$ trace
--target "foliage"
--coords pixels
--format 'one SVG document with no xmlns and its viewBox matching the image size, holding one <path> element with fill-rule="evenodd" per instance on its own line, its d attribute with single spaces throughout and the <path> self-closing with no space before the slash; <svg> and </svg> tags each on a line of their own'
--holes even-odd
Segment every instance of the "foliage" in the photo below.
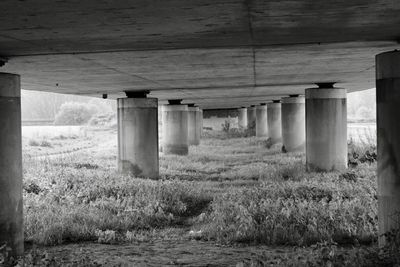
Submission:
<svg viewBox="0 0 400 267">
<path fill-rule="evenodd" d="M 117 126 L 117 117 L 115 113 L 104 113 L 100 114 L 97 114 L 93 116 L 90 120 L 88 124 L 92 126 L 104 126 L 114 128 L 118 127 Z"/>
<path fill-rule="evenodd" d="M 245 242 L 254 241 L 271 245 L 298 245 L 302 246 L 332 239 L 340 243 L 352 243 L 356 241 L 371 242 L 376 239 L 377 227 L 377 211 L 373 181 L 366 179 L 358 185 L 353 185 L 345 181 L 338 181 L 337 175 L 326 175 L 322 180 L 314 177 L 297 182 L 288 181 L 284 183 L 273 181 L 266 181 L 256 188 L 240 189 L 232 190 L 216 198 L 213 202 L 209 225 L 206 231 L 208 238 L 213 238 L 226 242 Z"/>
<path fill-rule="evenodd" d="M 53 161 L 44 161 L 39 164 L 32 162 L 32 166 L 27 159 L 25 165 L 27 169 L 24 183 L 25 235 L 27 240 L 31 240 L 38 244 L 59 244 L 66 241 L 103 240 L 99 231 L 114 231 L 118 233 L 124 233 L 128 230 L 148 229 L 168 226 L 175 222 L 193 207 L 209 197 L 188 182 L 168 181 L 156 181 L 144 180 L 121 176 L 106 169 L 80 168 L 73 162 L 64 159 Z"/>
<path fill-rule="evenodd" d="M 361 142 L 356 142 L 352 139 L 351 138 L 348 144 L 348 165 L 352 167 L 356 166 L 361 163 L 369 163 L 369 164 L 373 163 L 377 161 L 377 149 L 376 142 L 371 138 L 373 137 L 368 137 L 368 135 L 364 135 L 366 136 L 366 141 L 362 140 Z"/>
<path fill-rule="evenodd" d="M 51 148 L 52 146 L 52 145 L 49 141 L 45 140 L 38 141 L 34 139 L 30 139 L 32 140 L 29 140 L 29 145 L 32 146 L 47 147 Z"/>
<path fill-rule="evenodd" d="M 356 112 L 356 118 L 358 118 L 360 120 L 366 120 L 364 121 L 371 120 L 376 120 L 376 109 L 365 107 L 367 106 L 362 106 L 358 108 Z"/>
<path fill-rule="evenodd" d="M 55 125 L 82 125 L 87 123 L 96 112 L 97 108 L 92 108 L 87 104 L 75 102 L 68 102 L 61 105 L 60 109 L 55 117 Z"/>
<path fill-rule="evenodd" d="M 161 180 L 156 181 L 122 176 L 116 173 L 114 165 L 116 157 L 114 148 L 95 156 L 81 152 L 69 158 L 39 161 L 31 158 L 24 158 L 25 175 L 24 186 L 25 233 L 26 241 L 48 245 L 82 241 L 109 243 L 144 240 L 149 237 L 162 239 L 166 236 L 160 232 L 175 228 L 180 238 L 193 238 L 189 233 L 196 233 L 195 238 L 230 243 L 306 246 L 311 254 L 301 254 L 301 258 L 283 260 L 282 266 L 297 266 L 300 261 L 305 266 L 349 266 L 353 263 L 368 266 L 379 266 L 380 256 L 375 250 L 370 252 L 357 244 L 369 244 L 377 240 L 377 223 L 376 162 L 360 163 L 349 171 L 340 173 L 306 173 L 304 167 L 305 159 L 303 153 L 290 153 L 282 154 L 276 146 L 267 151 L 265 141 L 253 138 L 203 139 L 201 145 L 190 148 L 190 154 L 186 157 L 167 155 L 160 157 Z M 261 266 L 256 258 L 253 262 L 245 262 L 243 266 Z M 342 250 L 341 244 L 353 245 L 357 248 Z M 259 261 L 268 266 L 267 258 Z"/>
</svg>

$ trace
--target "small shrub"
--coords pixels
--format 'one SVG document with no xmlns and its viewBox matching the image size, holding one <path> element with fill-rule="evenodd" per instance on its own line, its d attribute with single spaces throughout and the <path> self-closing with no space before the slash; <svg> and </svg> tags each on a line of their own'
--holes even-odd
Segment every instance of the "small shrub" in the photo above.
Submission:
<svg viewBox="0 0 400 267">
<path fill-rule="evenodd" d="M 28 193 L 32 193 L 37 195 L 41 192 L 43 191 L 41 187 L 34 182 L 25 183 L 24 181 L 23 189 Z"/>
<path fill-rule="evenodd" d="M 377 148 L 375 143 L 371 142 L 366 143 L 364 142 L 358 143 L 351 139 L 348 144 L 348 164 L 350 167 L 354 167 L 361 163 L 366 163 L 371 164 L 377 161 Z"/>
<path fill-rule="evenodd" d="M 400 228 L 396 228 L 384 234 L 385 241 L 385 245 L 381 250 L 381 255 L 385 260 L 390 262 L 395 266 L 399 266 L 400 264 Z M 399 213 L 395 216 L 400 218 Z"/>
<path fill-rule="evenodd" d="M 225 120 L 223 124 L 222 125 L 222 131 L 227 133 L 229 132 L 231 128 L 231 124 L 229 120 Z"/>
<path fill-rule="evenodd" d="M 115 113 L 109 113 L 105 114 L 103 113 L 101 114 L 97 114 L 93 116 L 90 120 L 88 124 L 92 126 L 104 126 L 112 128 L 114 128 L 115 125 L 117 125 L 117 117 Z"/>
<path fill-rule="evenodd" d="M 98 239 L 98 243 L 109 244 L 113 244 L 117 242 L 117 236 L 115 231 L 111 230 L 106 230 L 104 231 L 100 230 L 96 230 L 95 235 L 96 235 Z"/>
<path fill-rule="evenodd" d="M 29 146 L 40 146 L 40 143 L 37 141 L 33 139 L 32 138 L 29 142 Z"/>
<path fill-rule="evenodd" d="M 343 179 L 350 182 L 357 182 L 357 177 L 356 173 L 352 172 L 346 172 L 342 174 L 338 177 L 341 179 Z"/>
<path fill-rule="evenodd" d="M 40 146 L 43 147 L 47 147 L 51 148 L 52 146 L 53 145 L 49 142 L 45 140 L 43 140 L 40 142 Z"/>
</svg>

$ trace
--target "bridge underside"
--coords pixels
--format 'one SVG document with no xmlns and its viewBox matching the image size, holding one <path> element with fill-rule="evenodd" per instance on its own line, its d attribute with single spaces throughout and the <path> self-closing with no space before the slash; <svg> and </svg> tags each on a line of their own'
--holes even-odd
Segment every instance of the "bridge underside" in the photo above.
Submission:
<svg viewBox="0 0 400 267">
<path fill-rule="evenodd" d="M 100 1 L 96 0 L 78 1 L 58 1 L 48 0 L 26 1 L 2 0 L 0 4 L 0 56 L 9 59 L 1 71 L 21 74 L 23 89 L 75 94 L 99 96 L 106 94 L 113 98 L 124 96 L 124 91 L 150 90 L 152 96 L 157 97 L 163 102 L 168 99 L 181 98 L 187 103 L 194 102 L 205 108 L 235 107 L 256 104 L 291 94 L 304 94 L 304 89 L 322 82 L 336 82 L 338 86 L 353 91 L 374 88 L 375 68 L 374 55 L 399 47 L 400 29 L 400 4 L 395 1 L 381 0 L 354 1 L 342 0 L 328 1 L 292 0 L 252 0 L 244 1 L 236 0 Z"/>
</svg>

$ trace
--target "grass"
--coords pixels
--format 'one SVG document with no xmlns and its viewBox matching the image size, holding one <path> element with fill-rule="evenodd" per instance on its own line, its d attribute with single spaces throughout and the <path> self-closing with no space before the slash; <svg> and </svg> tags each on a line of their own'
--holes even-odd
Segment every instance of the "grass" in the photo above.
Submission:
<svg viewBox="0 0 400 267">
<path fill-rule="evenodd" d="M 52 245 L 70 242 L 95 241 L 106 243 L 129 242 L 152 239 L 193 238 L 192 233 L 196 233 L 195 239 L 211 240 L 231 244 L 235 243 L 298 246 L 314 246 L 321 244 L 357 245 L 374 243 L 377 239 L 377 207 L 376 162 L 360 162 L 346 172 L 320 173 L 306 173 L 304 166 L 305 161 L 303 153 L 280 153 L 280 147 L 265 148 L 263 140 L 252 137 L 231 139 L 213 138 L 204 139 L 199 147 L 191 147 L 189 156 L 163 156 L 160 160 L 161 179 L 157 181 L 120 176 L 115 170 L 116 152 L 114 147 L 94 153 L 79 152 L 68 158 L 41 160 L 26 156 L 24 164 L 25 234 L 26 241 L 44 245 Z"/>
</svg>

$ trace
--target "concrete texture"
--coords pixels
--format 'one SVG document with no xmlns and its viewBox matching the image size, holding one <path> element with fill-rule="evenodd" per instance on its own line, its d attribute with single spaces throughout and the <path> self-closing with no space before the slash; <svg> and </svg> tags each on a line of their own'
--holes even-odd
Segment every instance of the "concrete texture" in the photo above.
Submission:
<svg viewBox="0 0 400 267">
<path fill-rule="evenodd" d="M 259 137 L 268 137 L 268 122 L 267 107 L 265 104 L 263 105 L 256 106 L 256 136 Z"/>
<path fill-rule="evenodd" d="M 136 177 L 146 177 L 156 179 L 159 175 L 158 134 L 158 101 L 154 98 L 122 98 L 118 100 L 118 168 L 121 173 L 132 175 Z"/>
<path fill-rule="evenodd" d="M 346 89 L 336 88 L 311 88 L 306 90 L 306 163 L 308 171 L 341 171 L 346 169 L 348 164 L 347 153 L 347 106 L 346 101 L 347 97 Z"/>
<path fill-rule="evenodd" d="M 201 142 L 201 138 L 203 133 L 203 112 L 200 108 L 197 113 L 197 129 L 199 138 L 199 142 Z"/>
<path fill-rule="evenodd" d="M 282 141 L 282 134 L 281 113 L 281 103 L 269 103 L 267 104 L 268 122 L 268 130 L 269 134 L 268 134 L 272 145 L 280 142 Z"/>
<path fill-rule="evenodd" d="M 399 172 L 400 168 L 400 126 L 399 122 L 400 114 L 400 50 L 381 54 L 376 56 L 376 76 L 377 110 L 377 122 L 378 166 L 377 174 L 378 178 L 378 209 L 379 231 L 379 243 L 381 247 L 385 244 L 385 239 L 382 235 L 394 229 L 399 229 L 400 203 L 400 176 Z"/>
<path fill-rule="evenodd" d="M 199 127 L 200 129 L 199 112 L 199 107 L 193 107 L 189 106 L 188 109 L 188 141 L 189 145 L 199 145 L 200 143 L 200 134 Z"/>
<path fill-rule="evenodd" d="M 246 129 L 247 127 L 247 108 L 239 108 L 238 111 L 238 127 L 241 129 Z"/>
<path fill-rule="evenodd" d="M 21 113 L 20 90 L 20 77 L 14 74 L 0 73 L 0 137 L 0 230 L 0 245 L 6 244 L 11 250 L 9 256 L 22 256 L 24 251 L 23 205 L 22 194 L 22 156 L 21 133 Z"/>
<path fill-rule="evenodd" d="M 247 108 L 247 128 L 250 129 L 250 128 L 254 129 L 254 133 L 255 135 L 256 119 L 256 108 L 255 106 L 251 106 Z"/>
<path fill-rule="evenodd" d="M 282 99 L 281 108 L 282 137 L 283 150 L 289 152 L 305 152 L 305 101 L 304 97 L 288 97 Z"/>
<path fill-rule="evenodd" d="M 200 130 L 199 128 L 200 134 L 200 139 L 203 135 L 204 119 L 203 114 L 203 110 L 201 109 L 200 108 L 199 113 L 200 125 L 199 123 Z"/>
<path fill-rule="evenodd" d="M 151 97 L 157 97 L 163 105 L 167 99 L 178 98 L 184 99 L 184 103 L 195 103 L 203 108 L 213 108 L 247 106 L 293 94 L 301 94 L 315 83 L 337 81 L 338 85 L 351 91 L 374 87 L 374 55 L 398 46 L 400 18 L 400 6 L 397 1 L 379 0 L 352 1 L 344 0 L 318 2 L 307 0 L 272 0 L 268 1 L 218 0 L 185 1 L 181 0 L 159 1 L 109 1 L 87 0 L 83 2 L 60 0 L 55 2 L 50 0 L 24 1 L 3 0 L 0 4 L 0 56 L 10 59 L 2 70 L 21 74 L 23 89 L 101 96 L 107 92 L 111 98 L 123 97 L 124 90 L 151 90 Z"/>
<path fill-rule="evenodd" d="M 163 105 L 163 120 L 162 124 L 163 130 L 163 150 L 164 154 L 187 155 L 189 150 L 188 129 L 188 105 Z"/>
</svg>

